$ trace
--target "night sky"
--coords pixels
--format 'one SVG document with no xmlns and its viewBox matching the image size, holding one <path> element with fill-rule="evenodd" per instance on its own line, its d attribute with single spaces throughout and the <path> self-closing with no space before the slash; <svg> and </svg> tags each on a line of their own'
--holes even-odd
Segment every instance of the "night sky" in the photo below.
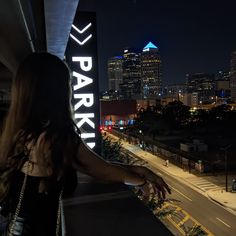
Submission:
<svg viewBox="0 0 236 236">
<path fill-rule="evenodd" d="M 166 0 L 79 0 L 79 9 L 86 11 L 95 11 L 97 15 L 98 54 L 99 66 L 100 92 L 108 88 L 107 69 L 107 61 L 109 57 L 120 55 L 125 47 L 135 47 L 141 50 L 150 41 L 159 47 L 163 64 L 163 85 L 185 82 L 185 73 L 193 73 L 204 72 L 215 73 L 220 70 L 229 71 L 230 67 L 230 60 L 231 52 L 236 50 L 236 1 L 234 0 Z"/>
</svg>

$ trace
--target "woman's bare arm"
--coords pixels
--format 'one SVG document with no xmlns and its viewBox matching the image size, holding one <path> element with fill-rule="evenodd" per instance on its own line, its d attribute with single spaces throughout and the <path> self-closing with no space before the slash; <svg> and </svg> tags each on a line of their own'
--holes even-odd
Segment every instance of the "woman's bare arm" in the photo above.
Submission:
<svg viewBox="0 0 236 236">
<path fill-rule="evenodd" d="M 146 194 L 150 194 L 148 189 L 145 183 L 147 183 L 147 185 L 151 185 L 157 195 L 161 198 L 165 198 L 167 192 L 172 193 L 169 187 L 163 179 L 158 175 L 154 173 L 146 167 L 117 164 L 108 163 L 108 162 L 104 160 L 98 155 L 90 149 L 82 142 L 81 143 L 78 148 L 77 156 L 76 160 L 73 164 L 74 168 L 82 172 L 94 177 L 105 181 L 114 182 L 118 182 L 123 183 L 129 185 L 137 186 L 142 185 L 142 189 Z"/>
<path fill-rule="evenodd" d="M 86 146 L 83 142 L 81 142 L 78 148 L 77 156 L 76 160 L 73 164 L 74 168 L 84 173 L 101 180 L 112 182 L 117 182 L 124 183 L 130 185 L 138 185 L 143 184 L 145 180 L 140 176 L 140 175 L 128 170 L 128 169 L 120 166 L 109 163 L 103 159 L 93 151 Z"/>
</svg>

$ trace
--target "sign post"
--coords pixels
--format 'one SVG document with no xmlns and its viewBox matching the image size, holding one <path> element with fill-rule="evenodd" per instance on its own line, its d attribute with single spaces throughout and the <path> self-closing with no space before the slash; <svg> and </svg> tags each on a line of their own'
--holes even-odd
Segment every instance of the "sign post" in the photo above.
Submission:
<svg viewBox="0 0 236 236">
<path fill-rule="evenodd" d="M 81 137 L 89 147 L 98 153 L 100 153 L 101 145 L 101 136 L 99 131 L 100 121 L 99 97 L 98 76 L 97 48 L 96 27 L 96 14 L 92 12 L 83 12 L 77 11 L 72 26 L 66 52 L 66 61 L 71 69 L 72 77 L 71 86 L 72 84 L 72 102 L 74 114 L 74 118 L 77 125 L 81 132 Z"/>
</svg>

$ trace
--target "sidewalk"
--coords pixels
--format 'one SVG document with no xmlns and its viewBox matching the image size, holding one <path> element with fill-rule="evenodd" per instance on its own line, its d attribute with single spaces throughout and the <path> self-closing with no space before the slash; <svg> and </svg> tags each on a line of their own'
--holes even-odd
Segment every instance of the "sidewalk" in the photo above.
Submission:
<svg viewBox="0 0 236 236">
<path fill-rule="evenodd" d="M 143 150 L 139 147 L 128 143 L 122 140 L 122 144 L 124 148 L 128 150 L 142 159 L 148 162 L 150 166 L 156 167 L 166 172 L 170 175 L 180 178 L 184 181 L 205 193 L 213 200 L 225 207 L 226 207 L 236 212 L 236 193 L 228 192 L 225 191 L 225 187 L 219 184 L 224 182 L 224 176 L 220 176 L 216 177 L 216 181 L 209 181 L 209 176 L 203 177 L 205 176 L 200 177 L 190 173 L 177 166 L 170 163 L 168 167 L 165 166 L 165 161 L 161 158 L 148 152 Z M 115 139 L 117 137 L 112 135 Z M 202 184 L 199 183 L 202 182 Z M 232 175 L 231 178 L 232 180 Z"/>
<path fill-rule="evenodd" d="M 227 192 L 224 190 L 212 190 L 207 193 L 210 198 L 215 201 L 222 205 L 235 211 L 236 213 L 236 193 L 228 192 Z"/>
</svg>

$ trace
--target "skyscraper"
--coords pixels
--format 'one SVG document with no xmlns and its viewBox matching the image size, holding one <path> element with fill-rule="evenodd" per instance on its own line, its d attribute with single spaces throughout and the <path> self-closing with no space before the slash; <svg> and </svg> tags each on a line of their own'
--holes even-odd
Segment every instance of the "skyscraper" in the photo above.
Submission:
<svg viewBox="0 0 236 236">
<path fill-rule="evenodd" d="M 206 104 L 210 102 L 214 99 L 215 93 L 215 76 L 214 74 L 202 73 L 198 73 L 194 74 L 188 74 L 186 75 L 187 85 L 187 93 L 197 93 L 198 101 L 198 103 L 202 104 Z"/>
<path fill-rule="evenodd" d="M 230 73 L 228 72 L 219 71 L 216 75 L 215 82 L 215 94 L 217 97 L 218 102 L 223 101 L 221 102 L 225 102 L 231 97 L 230 94 Z"/>
<path fill-rule="evenodd" d="M 235 50 L 232 54 L 231 61 L 230 79 L 230 85 L 231 95 L 231 99 L 234 101 L 236 101 L 236 52 Z"/>
<path fill-rule="evenodd" d="M 154 99 L 158 98 L 161 94 L 161 61 L 160 57 L 159 50 L 155 45 L 150 42 L 143 48 L 141 53 L 137 51 L 132 48 L 126 48 L 123 52 L 123 57 L 113 57 L 109 59 L 108 64 L 109 90 L 118 90 L 119 86 L 119 93 L 123 98 L 128 99 Z"/>
<path fill-rule="evenodd" d="M 161 92 L 162 81 L 161 80 L 162 73 L 161 72 L 161 62 L 160 55 L 158 47 L 153 44 L 153 43 L 149 42 L 143 49 L 141 53 L 140 59 L 141 65 L 141 80 L 142 96 L 144 99 L 147 98 L 157 98 L 158 96 Z"/>
<path fill-rule="evenodd" d="M 122 83 L 123 79 L 123 57 L 121 56 L 117 56 L 110 58 L 108 61 L 108 74 L 109 86 L 109 90 L 119 90 L 119 85 Z"/>
<path fill-rule="evenodd" d="M 140 55 L 133 49 L 125 49 L 123 55 L 123 82 L 120 86 L 120 91 L 124 98 L 129 99 L 136 99 L 140 98 L 141 94 L 141 80 L 140 59 Z"/>
</svg>

